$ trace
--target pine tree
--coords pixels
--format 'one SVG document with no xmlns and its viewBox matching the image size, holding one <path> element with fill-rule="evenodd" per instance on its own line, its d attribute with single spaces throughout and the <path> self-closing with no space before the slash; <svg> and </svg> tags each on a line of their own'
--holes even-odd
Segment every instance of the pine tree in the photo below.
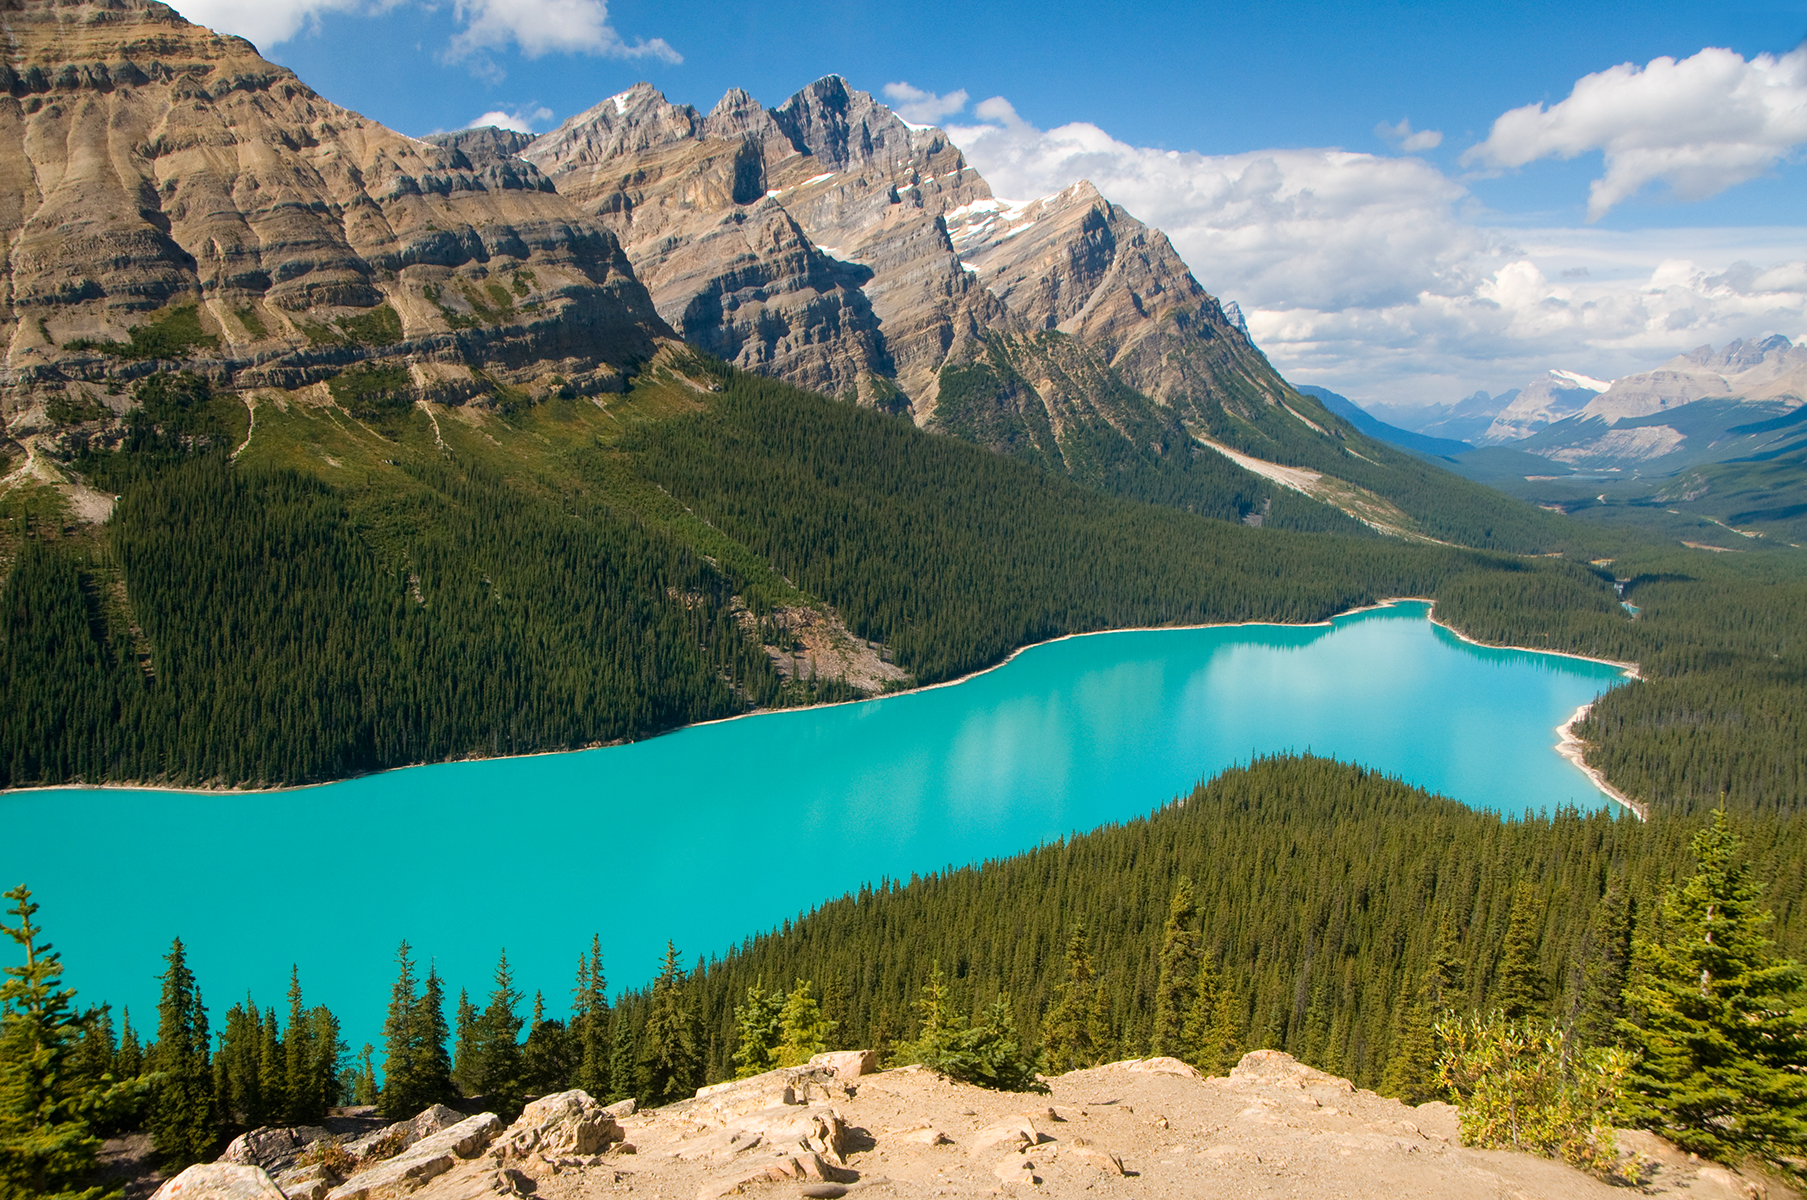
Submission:
<svg viewBox="0 0 1807 1200">
<path fill-rule="evenodd" d="M 345 1089 L 341 1065 L 347 1049 L 340 1037 L 340 1024 L 336 1016 L 324 1005 L 312 1008 L 308 1014 L 309 1041 L 312 1052 L 307 1074 L 310 1107 L 324 1119 L 329 1109 L 343 1102 Z"/>
<path fill-rule="evenodd" d="M 1575 1019 L 1576 1032 L 1585 1046 L 1607 1046 L 1623 1044 L 1618 1024 L 1625 1015 L 1624 993 L 1629 977 L 1636 909 L 1621 879 L 1613 878 L 1600 902 L 1589 931 L 1579 994 L 1579 1004 Z"/>
<path fill-rule="evenodd" d="M 143 1048 L 130 1020 L 129 1007 L 122 1009 L 122 1021 L 118 1047 L 113 1060 L 112 1075 L 121 1081 L 136 1079 L 145 1073 L 145 1061 Z"/>
<path fill-rule="evenodd" d="M 284 1068 L 285 1122 L 292 1125 L 318 1124 L 325 1116 L 324 1107 L 319 1104 L 315 1093 L 313 1076 L 317 1053 L 312 1041 L 312 1023 L 303 1001 L 303 994 L 298 976 L 298 966 L 292 964 L 289 992 L 289 1017 L 283 1040 Z"/>
<path fill-rule="evenodd" d="M 478 1013 L 470 1000 L 466 989 L 461 989 L 457 1004 L 455 1023 L 456 1036 L 452 1072 L 453 1079 L 461 1094 L 468 1097 L 480 1094 L 481 1069 L 478 1061 L 479 1055 Z"/>
<path fill-rule="evenodd" d="M 259 1010 L 248 994 L 245 1002 L 228 1010 L 219 1048 L 214 1058 L 217 1095 L 222 1115 L 230 1122 L 254 1129 L 266 1122 L 259 1073 L 262 1029 Z"/>
<path fill-rule="evenodd" d="M 761 978 L 747 988 L 745 1003 L 736 1006 L 734 1015 L 737 1033 L 736 1048 L 732 1056 L 736 1078 L 747 1078 L 775 1068 L 778 1064 L 777 1055 L 784 998 L 780 992 L 765 992 Z"/>
<path fill-rule="evenodd" d="M 417 998 L 414 970 L 408 942 L 403 938 L 396 953 L 397 977 L 392 989 L 383 1029 L 385 1048 L 384 1080 L 379 1105 L 381 1115 L 394 1121 L 408 1118 L 428 1106 L 417 1103 L 418 1086 L 414 1076 L 418 1060 L 415 1038 L 417 1033 Z"/>
<path fill-rule="evenodd" d="M 1528 882 L 1521 880 L 1515 887 L 1505 940 L 1495 982 L 1493 997 L 1494 1004 L 1509 1022 L 1544 1015 L 1549 999 L 1549 986 L 1539 962 L 1540 920 L 1536 910 L 1535 892 Z"/>
<path fill-rule="evenodd" d="M 812 993 L 812 984 L 798 978 L 784 1002 L 780 1014 L 780 1040 L 776 1054 L 778 1066 L 801 1066 L 817 1054 L 824 1052 L 834 1027 L 824 1017 Z"/>
<path fill-rule="evenodd" d="M 259 1058 L 259 1089 L 266 1121 L 275 1121 L 288 1110 L 289 1101 L 286 1085 L 286 1054 L 282 1043 L 276 1010 L 272 1007 L 266 1009 L 261 1024 Z"/>
<path fill-rule="evenodd" d="M 0 930 L 24 951 L 24 965 L 5 967 L 6 981 L 0 985 L 0 1200 L 88 1200 L 102 1196 L 103 1189 L 77 1186 L 92 1172 L 100 1143 L 86 1120 L 88 1110 L 103 1106 L 109 1085 L 80 1079 L 72 1068 L 82 1021 L 72 1007 L 75 991 L 61 988 L 60 955 L 38 938 L 42 930 L 31 923 L 38 906 L 30 900 L 30 891 L 22 885 L 5 893 L 18 926 L 0 925 Z"/>
<path fill-rule="evenodd" d="M 153 1092 L 150 1124 L 153 1143 L 166 1170 L 173 1171 L 207 1158 L 217 1139 L 215 1100 L 208 1050 L 210 1042 L 206 1012 L 192 973 L 187 967 L 185 947 L 177 937 L 165 959 L 157 1040 L 148 1055 L 148 1065 L 158 1078 Z"/>
<path fill-rule="evenodd" d="M 513 975 L 504 950 L 500 953 L 493 978 L 493 987 L 482 1012 L 476 1021 L 474 1034 L 475 1082 L 479 1094 L 488 1097 L 499 1112 L 505 1111 L 511 1116 L 518 1112 L 523 1102 L 524 1075 L 522 1049 L 519 1039 L 524 1020 L 515 1011 L 523 996 L 514 986 Z"/>
<path fill-rule="evenodd" d="M 638 1076 L 641 1093 L 652 1104 L 665 1104 L 690 1096 L 696 1087 L 699 1063 L 692 1016 L 688 1006 L 684 977 L 674 944 L 669 941 L 660 972 L 651 989 L 645 1026 L 640 1038 Z"/>
<path fill-rule="evenodd" d="M 1219 981 L 1213 962 L 1208 954 L 1201 957 L 1191 1005 L 1187 1012 L 1182 1032 L 1181 1051 L 1178 1057 L 1203 1071 L 1210 1072 L 1218 1056 L 1212 1046 L 1212 1031 L 1215 1018 Z"/>
<path fill-rule="evenodd" d="M 1757 904 L 1760 892 L 1741 857 L 1742 843 L 1720 809 L 1692 842 L 1698 869 L 1680 888 L 1671 888 L 1661 900 L 1657 937 L 1636 942 L 1633 983 L 1625 995 L 1633 1018 L 1621 1020 L 1619 1030 L 1642 1055 L 1631 1073 L 1627 1114 L 1691 1152 L 1732 1163 L 1747 1154 L 1775 1162 L 1807 1152 L 1807 1076 L 1800 1071 L 1807 1054 L 1807 982 L 1800 964 L 1776 958 L 1766 930 L 1774 918 Z"/>
<path fill-rule="evenodd" d="M 415 1089 L 415 1100 L 422 1110 L 435 1104 L 448 1103 L 458 1096 L 452 1077 L 452 1063 L 447 1051 L 448 1029 L 444 1013 L 444 983 L 431 964 L 422 992 L 415 1003 L 409 1043 L 413 1054 L 411 1073 Z"/>
<path fill-rule="evenodd" d="M 629 1014 L 617 1006 L 610 1023 L 610 1038 L 609 1067 L 610 1088 L 606 1100 L 610 1104 L 635 1097 L 633 1090 L 637 1084 L 638 1044 Z"/>
<path fill-rule="evenodd" d="M 375 1106 L 380 1098 L 373 1057 L 374 1047 L 369 1043 L 365 1043 L 359 1057 L 352 1097 L 352 1104 L 360 1106 Z"/>
<path fill-rule="evenodd" d="M 1209 1041 L 1201 1053 L 1200 1069 L 1210 1074 L 1227 1074 L 1239 1063 L 1242 1052 L 1242 1007 L 1234 981 L 1226 971 L 1218 976 Z"/>
<path fill-rule="evenodd" d="M 1100 1060 L 1096 1019 L 1100 991 L 1090 954 L 1084 922 L 1075 922 L 1066 948 L 1065 979 L 1056 987 L 1055 1000 L 1043 1020 L 1043 1043 L 1050 1070 L 1056 1074 L 1093 1066 Z"/>
<path fill-rule="evenodd" d="M 1193 1002 L 1200 960 L 1200 938 L 1194 927 L 1196 911 L 1190 877 L 1181 876 L 1170 904 L 1162 935 L 1153 1029 L 1149 1052 L 1154 1056 L 1177 1055 L 1184 1051 L 1184 1022 Z"/>
<path fill-rule="evenodd" d="M 528 1035 L 522 1050 L 522 1076 L 524 1093 L 533 1097 L 565 1090 L 575 1069 L 570 1033 L 565 1023 L 546 1017 L 543 994 L 536 991 L 531 1018 L 527 1026 Z"/>
<path fill-rule="evenodd" d="M 594 936 L 588 957 L 580 954 L 577 982 L 573 995 L 572 1027 L 575 1033 L 577 1065 L 574 1085 L 597 1099 L 611 1094 L 609 1030 L 611 1018 L 598 934 Z"/>
</svg>

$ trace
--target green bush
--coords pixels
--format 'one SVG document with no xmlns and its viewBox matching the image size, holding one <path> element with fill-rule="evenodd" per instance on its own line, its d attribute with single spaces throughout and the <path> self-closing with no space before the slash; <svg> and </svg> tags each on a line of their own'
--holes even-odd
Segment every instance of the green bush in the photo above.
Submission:
<svg viewBox="0 0 1807 1200">
<path fill-rule="evenodd" d="M 1039 1061 L 1022 1049 L 1007 996 L 1000 996 L 985 1008 L 977 1024 L 970 1024 L 951 1004 L 944 976 L 937 963 L 915 1004 L 921 1021 L 918 1039 L 895 1046 L 891 1061 L 898 1065 L 918 1063 L 956 1080 L 1004 1091 L 1048 1091 L 1037 1076 Z"/>
<path fill-rule="evenodd" d="M 1496 1012 L 1485 1016 L 1451 1017 L 1434 1027 L 1443 1051 L 1438 1060 L 1439 1077 L 1458 1106 L 1462 1144 L 1485 1149 L 1519 1149 L 1555 1158 L 1603 1177 L 1626 1173 L 1619 1161 L 1614 1124 L 1625 1078 L 1634 1056 L 1619 1048 L 1579 1050 L 1565 1032 L 1530 1021 L 1513 1023 Z"/>
<path fill-rule="evenodd" d="M 351 368 L 329 381 L 328 387 L 335 401 L 353 417 L 365 421 L 383 421 L 404 417 L 414 404 L 409 373 L 403 366 L 363 366 Z"/>
</svg>

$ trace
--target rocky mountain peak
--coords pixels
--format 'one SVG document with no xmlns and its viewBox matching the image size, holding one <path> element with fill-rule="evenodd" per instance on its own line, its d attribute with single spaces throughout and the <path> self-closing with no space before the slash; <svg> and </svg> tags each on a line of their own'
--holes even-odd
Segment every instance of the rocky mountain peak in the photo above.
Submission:
<svg viewBox="0 0 1807 1200">
<path fill-rule="evenodd" d="M 828 75 L 798 91 L 772 114 L 797 148 L 815 156 L 825 169 L 842 170 L 857 169 L 875 162 L 882 164 L 909 156 L 914 149 L 913 131 L 870 94 L 850 88 L 839 75 Z"/>
</svg>

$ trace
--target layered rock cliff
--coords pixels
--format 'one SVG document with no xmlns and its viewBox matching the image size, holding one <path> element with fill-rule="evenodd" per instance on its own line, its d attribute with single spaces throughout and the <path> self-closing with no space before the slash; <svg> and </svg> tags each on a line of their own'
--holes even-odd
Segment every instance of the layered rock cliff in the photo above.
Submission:
<svg viewBox="0 0 1807 1200">
<path fill-rule="evenodd" d="M 532 165 L 495 152 L 515 148 L 491 138 L 480 146 L 436 145 L 406 137 L 326 101 L 243 39 L 215 35 L 151 0 L 21 0 L 0 12 L 10 51 L 0 71 L 0 236 L 5 238 L 3 405 L 11 415 L 81 382 L 182 362 L 236 384 L 294 386 L 330 375 L 361 359 L 405 356 L 420 390 L 457 399 L 505 382 L 608 391 L 668 334 L 615 238 L 559 194 Z"/>
</svg>

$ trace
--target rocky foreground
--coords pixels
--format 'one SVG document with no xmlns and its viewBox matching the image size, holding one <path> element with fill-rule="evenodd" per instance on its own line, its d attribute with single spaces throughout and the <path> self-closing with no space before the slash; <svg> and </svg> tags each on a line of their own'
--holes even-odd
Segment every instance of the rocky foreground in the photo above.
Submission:
<svg viewBox="0 0 1807 1200">
<path fill-rule="evenodd" d="M 693 1100 L 637 1113 L 631 1101 L 605 1108 L 580 1090 L 541 1098 L 506 1127 L 493 1113 L 468 1117 L 437 1106 L 412 1121 L 337 1143 L 308 1130 L 259 1130 L 237 1139 L 218 1163 L 191 1167 L 159 1189 L 156 1200 L 385 1200 L 416 1194 L 423 1200 L 460 1200 L 529 1195 L 550 1200 L 624 1194 L 704 1200 L 730 1195 L 915 1197 L 1020 1194 L 1162 1197 L 1194 1196 L 1499 1198 L 1576 1200 L 1628 1193 L 1561 1164 L 1516 1152 L 1467 1150 L 1458 1144 L 1455 1108 L 1437 1102 L 1409 1108 L 1269 1050 L 1250 1053 L 1228 1077 L 1205 1077 L 1170 1057 L 1122 1062 L 1052 1078 L 1048 1096 L 994 1092 L 954 1082 L 916 1066 L 874 1073 L 875 1055 L 859 1051 L 818 1056 L 811 1064 L 702 1089 Z M 1621 1149 L 1641 1156 L 1650 1177 L 1638 1192 L 1712 1200 L 1780 1200 L 1797 1195 L 1774 1182 L 1689 1158 L 1651 1135 L 1626 1132 Z"/>
</svg>

